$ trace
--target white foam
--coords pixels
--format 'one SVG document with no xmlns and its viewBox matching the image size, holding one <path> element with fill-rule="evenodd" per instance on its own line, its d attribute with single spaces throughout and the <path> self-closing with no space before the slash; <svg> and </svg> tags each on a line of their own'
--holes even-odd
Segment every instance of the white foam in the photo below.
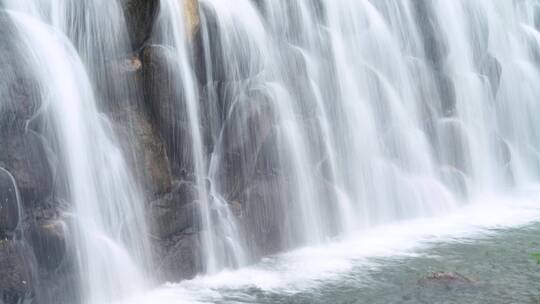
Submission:
<svg viewBox="0 0 540 304">
<path fill-rule="evenodd" d="M 249 288 L 255 288 L 266 292 L 293 293 L 310 290 L 333 281 L 338 281 L 351 272 L 371 269 L 379 265 L 373 259 L 407 257 L 421 255 L 423 250 L 441 242 L 466 242 L 492 235 L 501 230 L 523 226 L 540 220 L 540 195 L 535 191 L 508 198 L 486 198 L 446 216 L 436 218 L 412 220 L 362 231 L 346 239 L 337 240 L 324 246 L 303 248 L 295 251 L 264 259 L 256 265 L 233 271 L 224 271 L 216 275 L 199 277 L 193 280 L 164 286 L 136 299 L 131 299 L 129 303 L 141 304 L 150 303 L 210 303 L 221 300 L 223 291 L 229 295 L 238 293 L 244 297 L 250 296 L 244 291 Z"/>
</svg>

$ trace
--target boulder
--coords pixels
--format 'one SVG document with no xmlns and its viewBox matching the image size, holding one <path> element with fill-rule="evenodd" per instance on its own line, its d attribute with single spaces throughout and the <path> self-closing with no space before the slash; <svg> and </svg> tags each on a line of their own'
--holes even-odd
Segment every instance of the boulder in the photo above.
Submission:
<svg viewBox="0 0 540 304">
<path fill-rule="evenodd" d="M 246 187 L 256 174 L 271 174 L 272 166 L 266 166 L 274 153 L 266 153 L 270 151 L 277 153 L 274 149 L 276 145 L 276 134 L 274 126 L 276 118 L 270 101 L 258 92 L 251 91 L 249 95 L 242 98 L 234 104 L 224 124 L 223 129 L 216 148 L 222 156 L 219 163 L 217 174 L 221 183 L 218 187 L 219 192 L 223 194 L 227 200 L 234 200 Z M 270 172 L 264 172 L 266 168 Z"/>
<path fill-rule="evenodd" d="M 34 296 L 34 285 L 35 275 L 34 270 L 35 264 L 31 249 L 26 245 L 17 241 L 0 240 L 0 300 L 7 304 L 12 304 L 27 303 L 24 301 L 30 301 Z"/>
<path fill-rule="evenodd" d="M 160 5 L 159 6 L 160 0 L 120 0 L 124 13 L 126 24 L 133 50 L 137 50 L 141 49 L 146 41 L 150 38 L 154 24 L 158 14 Z"/>
<path fill-rule="evenodd" d="M 9 232 L 13 231 L 17 228 L 19 221 L 20 205 L 18 191 L 16 184 L 14 179 L 10 173 L 4 169 L 0 167 L 0 234 L 3 232 Z"/>
<path fill-rule="evenodd" d="M 13 39 L 19 39 L 14 36 L 17 31 L 10 19 L 5 12 L 0 12 L 0 69 L 2 72 L 0 76 L 0 132 L 4 132 L 8 130 L 21 130 L 25 127 L 26 121 L 32 117 L 36 112 L 40 105 L 40 89 L 31 67 L 27 58 L 23 56 L 24 52 L 20 43 L 16 43 Z"/>
<path fill-rule="evenodd" d="M 62 220 L 47 220 L 36 223 L 33 227 L 30 228 L 29 238 L 35 254 L 38 264 L 43 268 L 52 271 L 57 269 L 61 264 L 66 256 L 67 244 L 67 225 Z"/>
<path fill-rule="evenodd" d="M 288 199 L 287 192 L 287 182 L 284 178 L 276 176 L 265 179 L 259 179 L 252 181 L 242 194 L 239 202 L 233 202 L 233 209 L 237 214 L 241 213 L 242 216 L 240 220 L 244 228 L 249 245 L 255 256 L 276 253 L 284 249 L 284 238 L 289 223 L 287 213 L 288 208 L 287 203 Z"/>
<path fill-rule="evenodd" d="M 11 173 L 16 180 L 23 203 L 28 206 L 38 201 L 42 201 L 49 197 L 52 192 L 53 184 L 53 175 L 46 156 L 45 143 L 42 138 L 32 131 L 21 133 L 11 132 L 0 134 L 0 140 L 3 144 L 0 147 L 0 164 L 3 163 L 3 167 Z"/>
</svg>

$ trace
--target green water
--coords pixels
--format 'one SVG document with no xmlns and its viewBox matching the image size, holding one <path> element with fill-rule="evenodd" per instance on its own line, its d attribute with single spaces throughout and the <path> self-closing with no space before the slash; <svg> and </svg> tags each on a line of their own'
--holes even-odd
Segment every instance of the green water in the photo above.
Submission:
<svg viewBox="0 0 540 304">
<path fill-rule="evenodd" d="M 531 253 L 540 252 L 540 224 L 533 224 L 529 226 L 502 231 L 497 231 L 481 238 L 460 240 L 453 243 L 436 243 L 428 249 L 421 250 L 414 256 L 396 258 L 370 259 L 371 266 L 359 266 L 337 280 L 295 293 L 272 292 L 254 288 L 243 290 L 220 290 L 220 299 L 212 299 L 216 303 L 259 303 L 306 304 L 403 303 L 540 303 L 540 267 Z M 455 282 L 433 282 L 422 284 L 422 279 L 434 272 L 455 272 L 475 281 L 475 283 Z"/>
</svg>

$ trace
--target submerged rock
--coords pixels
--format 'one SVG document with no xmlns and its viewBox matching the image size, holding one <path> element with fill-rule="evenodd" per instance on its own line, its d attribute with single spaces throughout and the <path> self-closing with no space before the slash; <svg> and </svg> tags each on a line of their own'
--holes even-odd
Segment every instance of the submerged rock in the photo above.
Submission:
<svg viewBox="0 0 540 304">
<path fill-rule="evenodd" d="M 478 283 L 477 281 L 455 272 L 434 272 L 423 278 L 418 281 L 421 286 L 428 287 L 434 287 L 438 286 L 445 287 L 450 287 L 453 285 L 474 285 Z"/>
</svg>

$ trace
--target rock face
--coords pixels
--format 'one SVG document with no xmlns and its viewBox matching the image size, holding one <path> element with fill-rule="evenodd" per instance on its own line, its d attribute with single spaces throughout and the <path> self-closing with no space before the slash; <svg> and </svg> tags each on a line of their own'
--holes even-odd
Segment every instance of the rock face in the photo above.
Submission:
<svg viewBox="0 0 540 304">
<path fill-rule="evenodd" d="M 183 178 L 189 178 L 193 173 L 191 138 L 189 123 L 183 89 L 180 84 L 183 82 L 178 78 L 177 67 L 172 53 L 164 47 L 160 46 L 147 46 L 142 51 L 144 98 L 146 104 L 161 135 L 164 139 L 167 149 L 167 153 L 172 165 L 172 173 L 177 176 Z"/>
<path fill-rule="evenodd" d="M 14 180 L 9 172 L 1 168 L 0 169 L 0 237 L 2 234 L 2 232 L 10 232 L 16 229 L 18 225 L 19 221 L 19 201 L 16 184 L 15 184 Z"/>
<path fill-rule="evenodd" d="M 153 221 L 152 228 L 152 232 L 154 236 L 160 239 L 166 239 L 187 229 L 196 226 L 196 222 L 199 217 L 195 201 L 197 198 L 197 188 L 190 182 L 177 182 L 170 193 L 152 202 L 150 208 L 150 217 Z"/>
<path fill-rule="evenodd" d="M 121 4 L 123 8 L 127 27 L 132 45 L 133 50 L 139 50 L 150 37 L 153 28 L 154 22 L 158 14 L 160 5 L 159 4 L 159 0 L 121 0 Z"/>
<path fill-rule="evenodd" d="M 254 94 L 254 95 L 235 103 L 228 117 L 224 122 L 222 134 L 217 144 L 223 157 L 220 168 L 218 180 L 223 181 L 223 185 L 220 185 L 220 191 L 225 195 L 227 199 L 236 199 L 240 193 L 255 176 L 257 169 L 258 161 L 262 159 L 264 151 L 263 146 L 268 142 L 276 143 L 273 131 L 275 116 L 269 103 L 265 98 Z"/>
<path fill-rule="evenodd" d="M 144 108 L 140 107 L 129 107 L 125 106 L 121 111 L 114 113 L 116 130 L 123 147 L 126 152 L 125 155 L 132 156 L 130 160 L 133 166 L 138 169 L 147 196 L 150 201 L 160 196 L 170 192 L 172 188 L 172 180 L 169 167 L 170 167 L 169 161 L 167 157 L 164 144 L 157 128 Z"/>
</svg>

